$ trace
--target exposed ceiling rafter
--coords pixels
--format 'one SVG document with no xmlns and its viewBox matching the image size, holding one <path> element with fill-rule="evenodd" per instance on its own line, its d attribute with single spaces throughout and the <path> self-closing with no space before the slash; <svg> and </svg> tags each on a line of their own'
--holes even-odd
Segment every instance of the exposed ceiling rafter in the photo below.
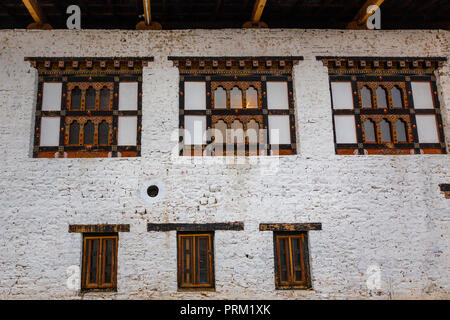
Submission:
<svg viewBox="0 0 450 320">
<path fill-rule="evenodd" d="M 367 30 L 367 21 L 369 18 L 373 13 L 373 11 L 366 12 L 370 6 L 376 6 L 380 7 L 384 0 L 367 0 L 358 12 L 352 21 L 347 25 L 347 29 L 360 29 Z"/>
<path fill-rule="evenodd" d="M 48 30 L 52 29 L 51 25 L 47 23 L 47 19 L 41 7 L 37 1 L 38 0 L 22 0 L 23 3 L 29 12 L 35 22 L 30 24 L 27 28 L 28 29 L 39 29 Z"/>
<path fill-rule="evenodd" d="M 136 25 L 136 29 L 139 30 L 160 30 L 162 29 L 162 25 L 156 21 L 152 21 L 151 16 L 151 1 L 149 0 L 143 0 L 144 19 L 145 20 L 140 22 Z"/>
<path fill-rule="evenodd" d="M 268 26 L 267 24 L 261 21 L 260 20 L 266 4 L 266 0 L 255 0 L 255 2 L 251 16 L 251 19 L 243 24 L 243 28 L 267 28 Z"/>
</svg>

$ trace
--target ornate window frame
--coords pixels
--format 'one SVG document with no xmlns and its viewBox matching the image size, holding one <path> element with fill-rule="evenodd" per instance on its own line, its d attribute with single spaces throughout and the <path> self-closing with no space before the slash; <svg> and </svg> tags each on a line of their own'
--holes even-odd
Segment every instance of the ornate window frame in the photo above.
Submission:
<svg viewBox="0 0 450 320">
<path fill-rule="evenodd" d="M 304 57 L 168 57 L 179 70 L 180 74 L 179 91 L 179 128 L 180 156 L 223 155 L 239 155 L 241 150 L 244 155 L 293 155 L 297 153 L 296 136 L 294 92 L 292 78 L 292 67 Z M 200 145 L 186 145 L 184 142 L 185 116 L 206 116 L 206 131 L 211 130 L 216 121 L 223 120 L 227 125 L 227 129 L 231 129 L 231 123 L 236 120 L 247 119 L 248 121 L 255 120 L 259 126 L 259 130 L 265 130 L 265 140 L 259 139 L 256 149 L 251 149 L 248 141 L 241 146 L 233 145 L 231 152 L 227 149 L 227 143 L 223 143 L 220 147 L 221 152 L 217 153 L 217 146 L 214 142 L 214 135 L 208 132 L 206 136 L 206 142 Z M 206 110 L 186 110 L 185 105 L 185 82 L 196 82 L 206 82 Z M 258 108 L 245 108 L 235 109 L 230 107 L 230 87 L 242 87 L 240 88 L 253 86 L 258 92 Z M 282 115 L 289 117 L 289 128 L 290 144 L 280 144 L 273 148 L 270 142 L 269 125 L 269 116 Z M 288 108 L 284 110 L 269 109 L 267 103 L 267 85 L 269 81 L 287 82 L 288 98 Z M 227 108 L 214 108 L 214 94 L 213 89 L 220 86 L 227 87 Z M 243 128 L 245 132 L 247 122 L 243 122 Z M 244 105 L 246 98 L 243 92 L 242 97 Z"/>
<path fill-rule="evenodd" d="M 149 61 L 153 61 L 152 57 L 143 58 L 123 57 L 86 57 L 64 58 L 32 57 L 24 59 L 39 71 L 38 82 L 37 99 L 35 115 L 35 124 L 33 158 L 61 158 L 72 157 L 76 158 L 93 157 L 139 157 L 141 152 L 142 104 L 142 68 L 147 66 Z M 41 146 L 41 118 L 59 118 L 59 142 L 57 146 Z M 137 117 L 136 145 L 119 145 L 118 138 L 119 131 L 118 127 L 120 117 Z M 119 110 L 119 99 L 120 83 L 129 82 L 137 83 L 137 105 L 136 110 Z M 44 89 L 44 83 L 56 83 L 61 83 L 61 104 L 59 110 L 42 110 Z M 94 125 L 94 139 L 92 144 L 84 144 L 83 125 L 80 125 L 79 144 L 73 144 L 69 143 L 70 129 L 70 124 L 75 121 L 79 123 L 86 123 L 91 120 Z M 80 108 L 75 110 L 71 109 L 71 90 L 77 87 L 82 89 Z M 108 126 L 108 144 L 101 144 L 98 140 L 98 130 L 99 124 L 105 120 Z M 87 110 L 85 93 L 88 87 L 93 87 L 96 91 L 95 108 Z M 109 108 L 100 108 L 100 90 L 105 87 L 111 90 Z"/>
<path fill-rule="evenodd" d="M 316 59 L 322 61 L 329 71 L 330 91 L 333 97 L 332 83 L 339 82 L 350 82 L 353 102 L 353 109 L 335 109 L 332 101 L 331 107 L 333 116 L 334 140 L 336 154 L 357 154 L 361 155 L 368 154 L 388 155 L 407 154 L 446 154 L 445 138 L 436 81 L 434 73 L 445 62 L 447 58 L 388 57 L 382 58 L 360 57 L 320 57 Z M 336 127 L 335 116 L 355 116 L 356 143 L 337 143 L 336 136 Z M 420 142 L 416 118 L 422 115 L 435 116 L 437 133 L 439 142 L 433 143 Z M 430 83 L 431 92 L 434 108 L 414 108 L 412 82 L 426 82 Z M 366 140 L 364 121 L 369 120 L 375 124 L 376 139 L 373 143 Z M 406 142 L 397 141 L 395 124 L 399 119 L 406 124 Z M 378 107 L 377 102 L 376 87 L 385 87 L 387 95 L 386 99 L 387 107 Z M 391 141 L 387 142 L 383 141 L 379 124 L 382 120 L 389 121 Z M 394 107 L 391 90 L 396 85 L 402 92 L 402 108 Z M 371 90 L 371 108 L 363 107 L 361 90 L 364 86 Z"/>
</svg>

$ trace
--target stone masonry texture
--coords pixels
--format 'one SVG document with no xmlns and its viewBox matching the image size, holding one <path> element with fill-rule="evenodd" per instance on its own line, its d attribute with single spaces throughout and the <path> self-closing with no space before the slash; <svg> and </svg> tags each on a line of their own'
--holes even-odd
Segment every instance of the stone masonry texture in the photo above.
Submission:
<svg viewBox="0 0 450 320">
<path fill-rule="evenodd" d="M 448 155 L 370 156 L 338 156 L 334 150 L 328 71 L 315 56 L 437 56 L 450 58 L 450 32 L 436 30 L 390 31 L 287 30 L 268 29 L 264 30 L 190 30 L 174 31 L 64 30 L 44 31 L 0 30 L 0 299 L 379 299 L 450 298 L 450 203 L 438 186 L 450 182 L 450 159 Z M 211 158 L 181 159 L 173 153 L 178 141 L 178 95 L 179 73 L 167 56 L 305 56 L 293 71 L 298 155 L 256 159 L 253 163 L 226 163 Z M 35 159 L 31 157 L 38 72 L 23 59 L 30 56 L 63 57 L 154 56 L 154 60 L 143 71 L 143 102 L 142 157 L 133 158 L 73 159 Z M 236 221 L 245 223 L 242 231 L 216 230 L 214 247 L 216 290 L 211 292 L 178 292 L 177 287 L 177 256 L 176 231 L 147 232 L 147 223 L 222 223 Z M 79 288 L 68 286 L 73 268 L 81 267 L 82 233 L 68 233 L 69 224 L 130 224 L 130 232 L 119 233 L 117 292 L 79 294 Z M 274 273 L 273 232 L 259 230 L 260 223 L 322 223 L 322 231 L 309 231 L 309 244 L 312 290 L 275 290 Z M 446 148 L 450 151 L 450 67 L 447 63 L 436 73 L 446 138 Z M 151 205 L 140 197 L 141 186 L 148 180 L 160 181 L 165 187 L 165 197 Z M 367 285 L 374 277 L 380 280 L 377 289 Z"/>
</svg>

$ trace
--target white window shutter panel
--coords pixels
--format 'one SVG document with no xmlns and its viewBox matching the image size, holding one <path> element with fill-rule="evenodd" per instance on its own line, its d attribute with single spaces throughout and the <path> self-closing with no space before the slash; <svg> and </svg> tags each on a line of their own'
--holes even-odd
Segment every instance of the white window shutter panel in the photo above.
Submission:
<svg viewBox="0 0 450 320">
<path fill-rule="evenodd" d="M 136 146 L 137 132 L 137 116 L 120 116 L 118 120 L 118 146 Z"/>
<path fill-rule="evenodd" d="M 206 82 L 196 81 L 185 81 L 184 84 L 184 102 L 185 100 L 184 109 L 187 110 L 206 110 Z"/>
<path fill-rule="evenodd" d="M 60 117 L 41 117 L 40 140 L 40 146 L 59 146 L 60 128 Z"/>
<path fill-rule="evenodd" d="M 283 81 L 266 81 L 267 91 L 267 103 L 268 109 L 289 109 L 289 105 L 288 90 L 287 82 Z"/>
<path fill-rule="evenodd" d="M 43 91 L 42 110 L 45 111 L 57 111 L 61 110 L 62 83 L 61 83 L 44 82 L 43 87 Z"/>
<path fill-rule="evenodd" d="M 119 110 L 137 110 L 138 108 L 138 82 L 120 82 L 119 87 Z"/>
</svg>

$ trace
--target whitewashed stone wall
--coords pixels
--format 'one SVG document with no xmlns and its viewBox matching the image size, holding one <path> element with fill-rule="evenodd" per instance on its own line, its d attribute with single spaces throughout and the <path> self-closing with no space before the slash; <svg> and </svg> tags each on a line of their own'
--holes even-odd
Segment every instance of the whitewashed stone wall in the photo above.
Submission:
<svg viewBox="0 0 450 320">
<path fill-rule="evenodd" d="M 439 190 L 438 184 L 450 182 L 450 159 L 448 155 L 374 156 L 338 156 L 334 154 L 332 123 L 327 69 L 315 59 L 315 55 L 352 56 L 445 56 L 449 58 L 450 33 L 445 31 L 242 30 L 130 31 L 46 31 L 0 30 L 0 299 L 31 298 L 140 298 L 149 299 L 170 298 L 331 299 L 360 298 L 364 299 L 395 298 L 450 298 L 450 203 Z M 265 56 L 301 55 L 306 58 L 295 67 L 294 74 L 299 155 L 280 157 L 277 172 L 266 172 L 260 158 L 255 164 L 225 164 L 198 158 L 195 163 L 182 163 L 171 152 L 177 142 L 171 134 L 178 126 L 178 71 L 166 58 L 170 56 Z M 123 159 L 35 159 L 31 157 L 37 72 L 24 61 L 25 56 L 71 57 L 94 56 L 154 56 L 156 60 L 144 69 L 142 157 Z M 216 291 L 200 293 L 177 292 L 176 232 L 146 232 L 146 223 L 181 222 L 202 223 L 244 221 L 246 231 L 217 231 L 215 235 L 215 265 Z M 118 293 L 90 293 L 83 296 L 67 287 L 68 267 L 81 265 L 81 234 L 68 234 L 68 224 L 130 223 L 132 232 L 119 234 L 118 273 Z M 313 291 L 277 291 L 274 287 L 273 232 L 258 232 L 259 222 L 321 222 L 324 230 L 310 232 L 310 254 Z M 439 84 L 447 146 L 450 150 L 450 67 L 447 63 L 439 72 Z M 166 186 L 166 198 L 157 204 L 147 205 L 139 196 L 141 184 L 150 179 L 162 180 Z M 369 290 L 365 282 L 373 276 L 369 267 L 379 267 L 382 284 L 380 290 Z"/>
</svg>

